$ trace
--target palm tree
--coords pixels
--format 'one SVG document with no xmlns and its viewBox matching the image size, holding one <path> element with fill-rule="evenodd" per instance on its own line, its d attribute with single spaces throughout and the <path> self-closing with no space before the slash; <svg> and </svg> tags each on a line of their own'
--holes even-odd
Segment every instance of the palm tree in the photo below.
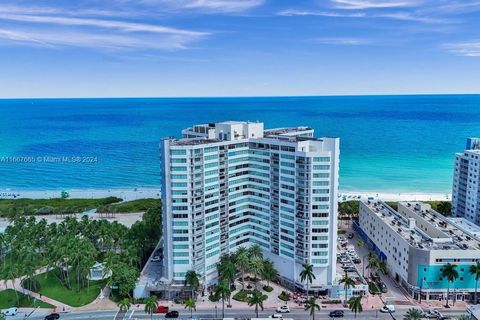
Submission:
<svg viewBox="0 0 480 320">
<path fill-rule="evenodd" d="M 388 268 L 387 264 L 385 260 L 378 260 L 376 267 L 376 271 L 384 275 L 388 273 Z"/>
<path fill-rule="evenodd" d="M 349 308 L 355 315 L 355 319 L 358 312 L 359 313 L 363 312 L 363 309 L 361 301 L 361 296 L 356 296 L 358 297 L 352 297 L 348 302 Z"/>
<path fill-rule="evenodd" d="M 263 312 L 264 306 L 263 308 L 263 303 L 267 298 L 267 296 L 262 294 L 262 293 L 257 290 L 254 290 L 252 295 L 250 299 L 248 301 L 248 305 L 251 306 L 255 306 L 256 319 L 257 317 L 258 319 L 258 308 L 260 307 L 262 310 Z"/>
<path fill-rule="evenodd" d="M 300 273 L 300 278 L 302 282 L 306 281 L 306 289 L 307 287 L 306 293 L 307 291 L 307 296 L 308 298 L 309 290 L 309 284 L 311 284 L 316 277 L 315 276 L 313 272 L 313 265 L 309 264 L 305 264 L 303 265 L 303 269 Z"/>
<path fill-rule="evenodd" d="M 156 296 L 152 295 L 145 299 L 145 313 L 150 314 L 152 320 L 153 317 L 153 314 L 158 306 L 158 304 Z"/>
<path fill-rule="evenodd" d="M 470 266 L 469 272 L 473 275 L 475 276 L 475 293 L 474 304 L 477 304 L 478 302 L 477 293 L 478 295 L 478 282 L 480 279 L 480 261 L 477 261 L 476 265 L 474 265 Z"/>
<path fill-rule="evenodd" d="M 340 279 L 339 283 L 344 285 L 345 297 L 345 306 L 347 303 L 347 299 L 348 291 L 351 287 L 355 287 L 355 281 L 347 275 L 349 274 L 347 273 L 346 272 L 342 278 L 343 279 Z"/>
<path fill-rule="evenodd" d="M 366 267 L 369 271 L 369 277 L 371 277 L 371 272 L 377 268 L 378 263 L 378 259 L 376 255 L 371 251 L 370 251 L 367 256 L 368 263 Z"/>
<path fill-rule="evenodd" d="M 269 260 L 265 260 L 263 264 L 262 273 L 261 271 L 261 276 L 263 280 L 267 281 L 267 287 L 269 287 L 270 281 L 274 280 L 278 275 L 278 271 L 275 268 L 273 262 Z"/>
<path fill-rule="evenodd" d="M 419 320 L 423 318 L 423 313 L 419 309 L 413 308 L 409 308 L 411 309 L 408 309 L 403 319 L 406 320 Z"/>
<path fill-rule="evenodd" d="M 225 302 L 228 299 L 230 299 L 231 291 L 230 287 L 226 281 L 222 280 L 216 285 L 214 290 L 216 295 L 222 300 L 222 318 L 224 318 Z"/>
<path fill-rule="evenodd" d="M 312 316 L 312 320 L 315 320 L 315 310 L 320 310 L 320 305 L 316 303 L 316 299 L 314 298 L 310 298 L 310 299 L 306 301 L 305 307 L 305 311 L 311 310 L 310 311 L 310 315 Z"/>
<path fill-rule="evenodd" d="M 457 319 L 458 320 L 471 320 L 471 316 L 463 314 L 464 315 L 460 315 Z"/>
<path fill-rule="evenodd" d="M 253 259 L 255 257 L 263 258 L 263 254 L 260 245 L 256 244 L 255 244 L 251 246 L 248 251 L 249 253 L 250 259 Z"/>
<path fill-rule="evenodd" d="M 449 299 L 450 285 L 451 281 L 453 283 L 459 276 L 457 269 L 456 271 L 457 265 L 448 263 L 443 267 L 442 276 L 443 277 L 447 278 L 448 281 L 447 286 L 447 296 L 445 308 L 449 308 L 449 304 L 448 303 Z"/>
<path fill-rule="evenodd" d="M 200 275 L 196 272 L 193 270 L 189 270 L 191 271 L 187 271 L 185 275 L 185 285 L 190 287 L 191 289 L 191 295 L 192 299 L 195 295 L 195 292 L 198 288 L 200 285 Z"/>
<path fill-rule="evenodd" d="M 243 247 L 239 247 L 236 252 L 236 264 L 238 268 L 241 273 L 242 289 L 244 289 L 244 281 L 245 273 L 249 270 L 250 262 L 248 254 L 248 251 Z"/>
<path fill-rule="evenodd" d="M 190 298 L 185 301 L 185 306 L 186 310 L 188 308 L 191 314 L 191 318 L 193 318 L 193 310 L 196 310 L 196 301 L 192 298 Z"/>
<path fill-rule="evenodd" d="M 251 269 L 254 275 L 255 283 L 255 290 L 257 290 L 257 284 L 258 280 L 257 278 L 262 272 L 264 265 L 263 260 L 264 259 L 258 256 L 254 256 L 251 261 Z"/>
<path fill-rule="evenodd" d="M 146 299 L 145 300 L 145 313 L 149 314 L 151 319 L 153 318 L 153 314 L 157 308 L 158 306 L 157 297 L 155 296 L 150 296 Z"/>
<path fill-rule="evenodd" d="M 118 304 L 118 305 L 120 312 L 126 313 L 129 309 L 130 309 L 131 305 L 130 299 L 126 298 L 123 298 Z"/>
</svg>

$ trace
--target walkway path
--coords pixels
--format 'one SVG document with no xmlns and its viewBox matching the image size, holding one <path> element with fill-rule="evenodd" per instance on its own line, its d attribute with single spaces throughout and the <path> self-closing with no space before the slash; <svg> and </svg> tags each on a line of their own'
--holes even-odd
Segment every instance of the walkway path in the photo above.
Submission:
<svg viewBox="0 0 480 320">
<path fill-rule="evenodd" d="M 23 288 L 21 284 L 23 280 L 27 278 L 26 276 L 22 276 L 13 280 L 13 287 L 12 285 L 12 281 L 8 280 L 7 282 L 3 281 L 0 282 L 0 291 L 8 289 L 12 289 L 16 291 L 34 298 L 54 306 L 55 313 L 56 312 L 71 311 L 72 307 L 68 305 L 35 292 L 31 291 L 27 289 Z M 41 274 L 46 272 L 47 268 L 39 268 L 35 273 L 35 275 Z"/>
</svg>

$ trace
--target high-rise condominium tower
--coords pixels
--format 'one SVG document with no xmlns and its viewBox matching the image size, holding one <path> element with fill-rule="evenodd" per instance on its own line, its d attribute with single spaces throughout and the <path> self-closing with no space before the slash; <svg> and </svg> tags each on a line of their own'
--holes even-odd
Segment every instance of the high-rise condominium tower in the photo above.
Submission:
<svg viewBox="0 0 480 320">
<path fill-rule="evenodd" d="M 468 138 L 465 152 L 456 154 L 454 171 L 454 175 L 452 193 L 452 214 L 457 217 L 462 217 L 480 226 L 480 205 L 479 201 L 480 183 L 480 138 Z"/>
<path fill-rule="evenodd" d="M 209 286 L 217 281 L 216 265 L 221 255 L 231 253 L 241 246 L 248 248 L 255 243 L 262 247 L 265 257 L 273 261 L 283 282 L 291 286 L 304 286 L 299 276 L 303 264 L 313 264 L 316 278 L 310 287 L 314 290 L 327 289 L 335 279 L 337 224 L 337 203 L 339 160 L 339 138 L 313 138 L 313 128 L 299 127 L 264 130 L 264 124 L 259 122 L 239 122 L 229 121 L 212 124 L 197 125 L 182 131 L 182 139 L 170 138 L 163 140 L 162 152 L 163 172 L 163 241 L 164 255 L 163 274 L 171 287 L 183 286 L 186 271 L 194 270 L 200 274 L 204 285 Z"/>
</svg>

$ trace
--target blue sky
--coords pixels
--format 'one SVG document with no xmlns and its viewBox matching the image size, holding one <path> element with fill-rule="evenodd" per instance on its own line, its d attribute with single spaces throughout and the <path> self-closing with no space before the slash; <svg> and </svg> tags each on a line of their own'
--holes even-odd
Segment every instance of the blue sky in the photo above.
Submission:
<svg viewBox="0 0 480 320">
<path fill-rule="evenodd" d="M 303 95 L 443 93 L 480 93 L 480 1 L 472 0 L 100 0 L 1 0 L 0 5 L 0 97 L 41 97 L 214 96 Z"/>
</svg>

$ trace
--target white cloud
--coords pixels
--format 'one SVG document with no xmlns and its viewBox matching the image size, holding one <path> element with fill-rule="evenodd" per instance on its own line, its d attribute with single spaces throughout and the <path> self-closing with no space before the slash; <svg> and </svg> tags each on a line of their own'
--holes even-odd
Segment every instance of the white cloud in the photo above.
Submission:
<svg viewBox="0 0 480 320">
<path fill-rule="evenodd" d="M 379 0 L 381 1 L 375 0 L 330 0 L 337 9 L 356 10 L 371 9 L 394 8 L 409 7 L 416 6 L 422 3 L 424 1 L 418 0 L 405 0 L 401 1 L 395 0 Z"/>
<path fill-rule="evenodd" d="M 210 13 L 236 13 L 245 11 L 259 6 L 263 4 L 266 0 L 140 0 L 142 1 L 134 0 L 114 0 L 117 1 L 124 2 L 141 3 L 151 7 L 156 6 L 161 6 L 162 9 L 171 10 L 189 10 Z"/>
<path fill-rule="evenodd" d="M 329 17 L 352 18 L 378 18 L 405 21 L 411 21 L 431 24 L 435 24 L 452 23 L 457 21 L 452 19 L 431 17 L 405 11 L 398 12 L 372 13 L 367 13 L 363 11 L 352 12 L 336 11 L 319 11 L 311 10 L 291 9 L 287 9 L 277 13 L 277 15 L 284 16 L 316 16 Z"/>
<path fill-rule="evenodd" d="M 371 41 L 366 39 L 356 38 L 318 38 L 314 40 L 316 41 L 323 44 L 336 45 L 348 45 L 348 46 L 365 45 L 371 43 Z"/>
<path fill-rule="evenodd" d="M 458 55 L 472 57 L 480 57 L 480 40 L 474 40 L 470 41 L 462 42 L 446 44 L 443 47 L 447 49 L 450 52 Z"/>
<path fill-rule="evenodd" d="M 336 17 L 359 18 L 367 16 L 366 15 L 366 14 L 361 12 L 353 13 L 348 13 L 328 11 L 319 11 L 309 10 L 291 9 L 287 9 L 277 13 L 277 15 L 284 16 L 313 16 Z"/>
<path fill-rule="evenodd" d="M 41 23 L 62 25 L 75 26 L 89 26 L 114 29 L 125 32 L 143 32 L 176 34 L 185 36 L 198 37 L 206 35 L 206 33 L 180 29 L 149 24 L 110 20 L 106 20 L 86 18 L 67 17 L 51 16 L 31 15 L 1 14 L 0 12 L 0 20 L 11 20 L 25 22 Z"/>
<path fill-rule="evenodd" d="M 22 44 L 40 46 L 53 48 L 60 47 L 82 47 L 99 49 L 122 50 L 137 50 L 141 49 L 172 50 L 184 49 L 186 45 L 191 40 L 178 35 L 144 36 L 137 36 L 130 34 L 114 34 L 107 32 L 102 33 L 98 32 L 70 31 L 48 30 L 28 29 L 24 28 L 20 30 L 4 29 L 0 29 L 0 43 L 11 42 L 13 41 Z"/>
</svg>

